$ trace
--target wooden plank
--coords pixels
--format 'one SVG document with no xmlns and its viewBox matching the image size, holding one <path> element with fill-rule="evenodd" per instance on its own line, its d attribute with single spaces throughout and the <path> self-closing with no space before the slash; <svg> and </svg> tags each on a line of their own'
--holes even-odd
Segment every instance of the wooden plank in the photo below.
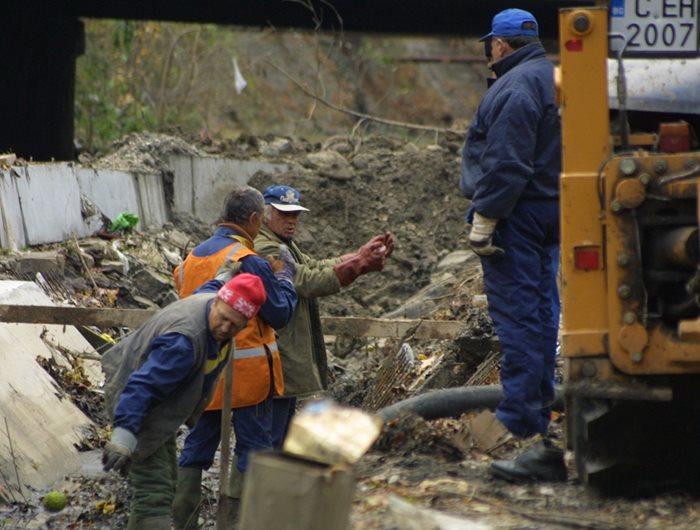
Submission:
<svg viewBox="0 0 700 530">
<path fill-rule="evenodd" d="M 323 329 L 325 335 L 344 335 L 374 337 L 401 337 L 411 330 L 415 338 L 424 339 L 431 339 L 454 338 L 463 330 L 464 326 L 461 321 L 435 320 L 405 319 L 387 319 L 356 317 L 321 317 Z"/>
<path fill-rule="evenodd" d="M 55 306 L 0 305 L 0 322 L 15 323 L 57 324 L 70 325 L 94 325 L 98 327 L 122 327 L 133 328 L 137 327 L 157 312 L 153 310 L 135 309 L 92 308 Z"/>
<path fill-rule="evenodd" d="M 51 306 L 0 305 L 0 322 L 75 325 L 93 325 L 104 328 L 115 327 L 135 328 L 153 315 L 157 311 L 141 309 L 94 308 Z M 387 319 L 356 317 L 321 317 L 325 335 L 344 335 L 370 337 L 401 337 L 412 330 L 414 338 L 429 339 L 453 338 L 463 330 L 463 322 L 442 320 L 396 319 Z"/>
</svg>

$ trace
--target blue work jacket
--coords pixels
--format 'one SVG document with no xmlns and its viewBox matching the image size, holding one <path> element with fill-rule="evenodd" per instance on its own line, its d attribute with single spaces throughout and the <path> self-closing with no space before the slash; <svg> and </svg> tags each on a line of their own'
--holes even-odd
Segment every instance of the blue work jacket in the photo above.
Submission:
<svg viewBox="0 0 700 530">
<path fill-rule="evenodd" d="M 470 125 L 462 155 L 460 187 L 463 194 L 472 201 L 472 209 L 487 217 L 500 219 L 508 217 L 520 199 L 559 199 L 559 175 L 561 171 L 561 131 L 559 114 L 554 95 L 553 64 L 548 60 L 540 43 L 531 43 L 515 51 L 493 65 L 498 80 L 487 90 Z"/>
</svg>

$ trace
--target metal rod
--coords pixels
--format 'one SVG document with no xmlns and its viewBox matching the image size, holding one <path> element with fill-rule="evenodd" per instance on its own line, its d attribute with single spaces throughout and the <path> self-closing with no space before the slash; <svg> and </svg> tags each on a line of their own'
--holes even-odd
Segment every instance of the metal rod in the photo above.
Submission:
<svg viewBox="0 0 700 530">
<path fill-rule="evenodd" d="M 219 491 L 216 526 L 217 530 L 228 530 L 228 505 L 230 501 L 229 481 L 230 471 L 231 421 L 231 415 L 233 376 L 234 364 L 233 359 L 235 352 L 235 344 L 232 339 L 224 347 L 229 347 L 229 354 L 224 371 L 224 392 L 222 400 L 221 423 L 221 439 L 220 462 Z"/>
</svg>

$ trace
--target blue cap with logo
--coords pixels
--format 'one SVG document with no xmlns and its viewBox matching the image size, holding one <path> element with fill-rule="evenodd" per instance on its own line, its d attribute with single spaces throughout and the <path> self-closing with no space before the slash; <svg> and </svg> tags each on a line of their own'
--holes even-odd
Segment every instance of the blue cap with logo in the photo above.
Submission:
<svg viewBox="0 0 700 530">
<path fill-rule="evenodd" d="M 266 188 L 263 193 L 264 203 L 272 206 L 277 210 L 286 212 L 299 211 L 310 211 L 301 205 L 301 196 L 300 192 L 290 186 L 280 185 L 274 185 Z"/>
<path fill-rule="evenodd" d="M 499 37 L 520 36 L 538 36 L 538 24 L 536 19 L 530 12 L 520 9 L 513 8 L 502 11 L 495 15 L 492 21 L 491 32 L 478 39 L 484 41 L 495 36 Z"/>
</svg>

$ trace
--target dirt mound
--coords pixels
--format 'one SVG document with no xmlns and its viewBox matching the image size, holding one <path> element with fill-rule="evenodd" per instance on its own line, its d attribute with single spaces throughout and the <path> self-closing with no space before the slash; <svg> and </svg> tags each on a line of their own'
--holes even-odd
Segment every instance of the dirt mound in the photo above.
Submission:
<svg viewBox="0 0 700 530">
<path fill-rule="evenodd" d="M 261 189 L 274 183 L 291 185 L 301 191 L 304 204 L 312 210 L 303 217 L 297 240 L 303 250 L 317 258 L 333 257 L 353 251 L 375 234 L 391 229 L 396 239 L 396 250 L 383 273 L 364 276 L 338 295 L 320 299 L 322 311 L 330 315 L 379 315 L 395 312 L 401 303 L 430 283 L 439 261 L 453 251 L 467 249 L 465 225 L 462 218 L 468 204 L 458 191 L 459 161 L 462 139 L 454 135 L 440 136 L 437 143 L 422 145 L 384 136 L 354 137 L 332 137 L 322 144 L 284 137 L 242 135 L 236 139 L 220 142 L 198 137 L 185 138 L 163 134 L 142 133 L 128 135 L 114 145 L 115 152 L 91 163 L 97 167 L 143 172 L 169 172 L 168 154 L 180 154 L 222 156 L 244 159 L 263 159 L 270 162 L 284 162 L 289 168 L 288 172 L 274 175 L 259 173 L 248 184 Z M 176 213 L 173 225 L 165 227 L 157 237 L 161 240 L 169 240 L 172 229 L 188 235 L 186 248 L 177 248 L 182 254 L 210 234 L 211 227 Z M 453 318 L 460 311 L 459 304 L 446 312 L 443 318 Z M 427 312 L 434 313 L 437 307 L 432 305 Z M 448 291 L 439 294 L 447 301 Z M 424 310 L 422 314 L 409 316 L 429 316 Z M 171 248 L 182 243 L 172 242 Z"/>
<path fill-rule="evenodd" d="M 85 155 L 80 161 L 84 164 L 88 164 L 101 169 L 118 170 L 137 173 L 157 173 L 167 167 L 169 154 L 179 154 L 203 157 L 204 153 L 185 140 L 176 136 L 158 133 L 143 132 L 145 133 L 133 133 L 125 136 L 112 144 L 110 153 L 94 161 Z"/>
<path fill-rule="evenodd" d="M 396 239 L 396 249 L 384 272 L 362 277 L 341 295 L 321 299 L 322 309 L 330 315 L 367 314 L 377 316 L 395 309 L 399 303 L 428 284 L 439 260 L 455 249 L 466 249 L 466 234 L 462 215 L 468 203 L 458 192 L 460 144 L 456 141 L 446 141 L 440 144 L 421 146 L 385 137 L 372 137 L 361 140 L 338 138 L 333 143 L 315 147 L 313 151 L 286 158 L 291 167 L 287 173 L 273 175 L 258 174 L 250 181 L 251 185 L 261 189 L 270 184 L 281 183 L 293 186 L 302 193 L 304 204 L 312 210 L 304 216 L 298 237 L 299 244 L 309 254 L 320 258 L 340 255 L 354 250 L 375 234 L 391 229 Z"/>
</svg>

